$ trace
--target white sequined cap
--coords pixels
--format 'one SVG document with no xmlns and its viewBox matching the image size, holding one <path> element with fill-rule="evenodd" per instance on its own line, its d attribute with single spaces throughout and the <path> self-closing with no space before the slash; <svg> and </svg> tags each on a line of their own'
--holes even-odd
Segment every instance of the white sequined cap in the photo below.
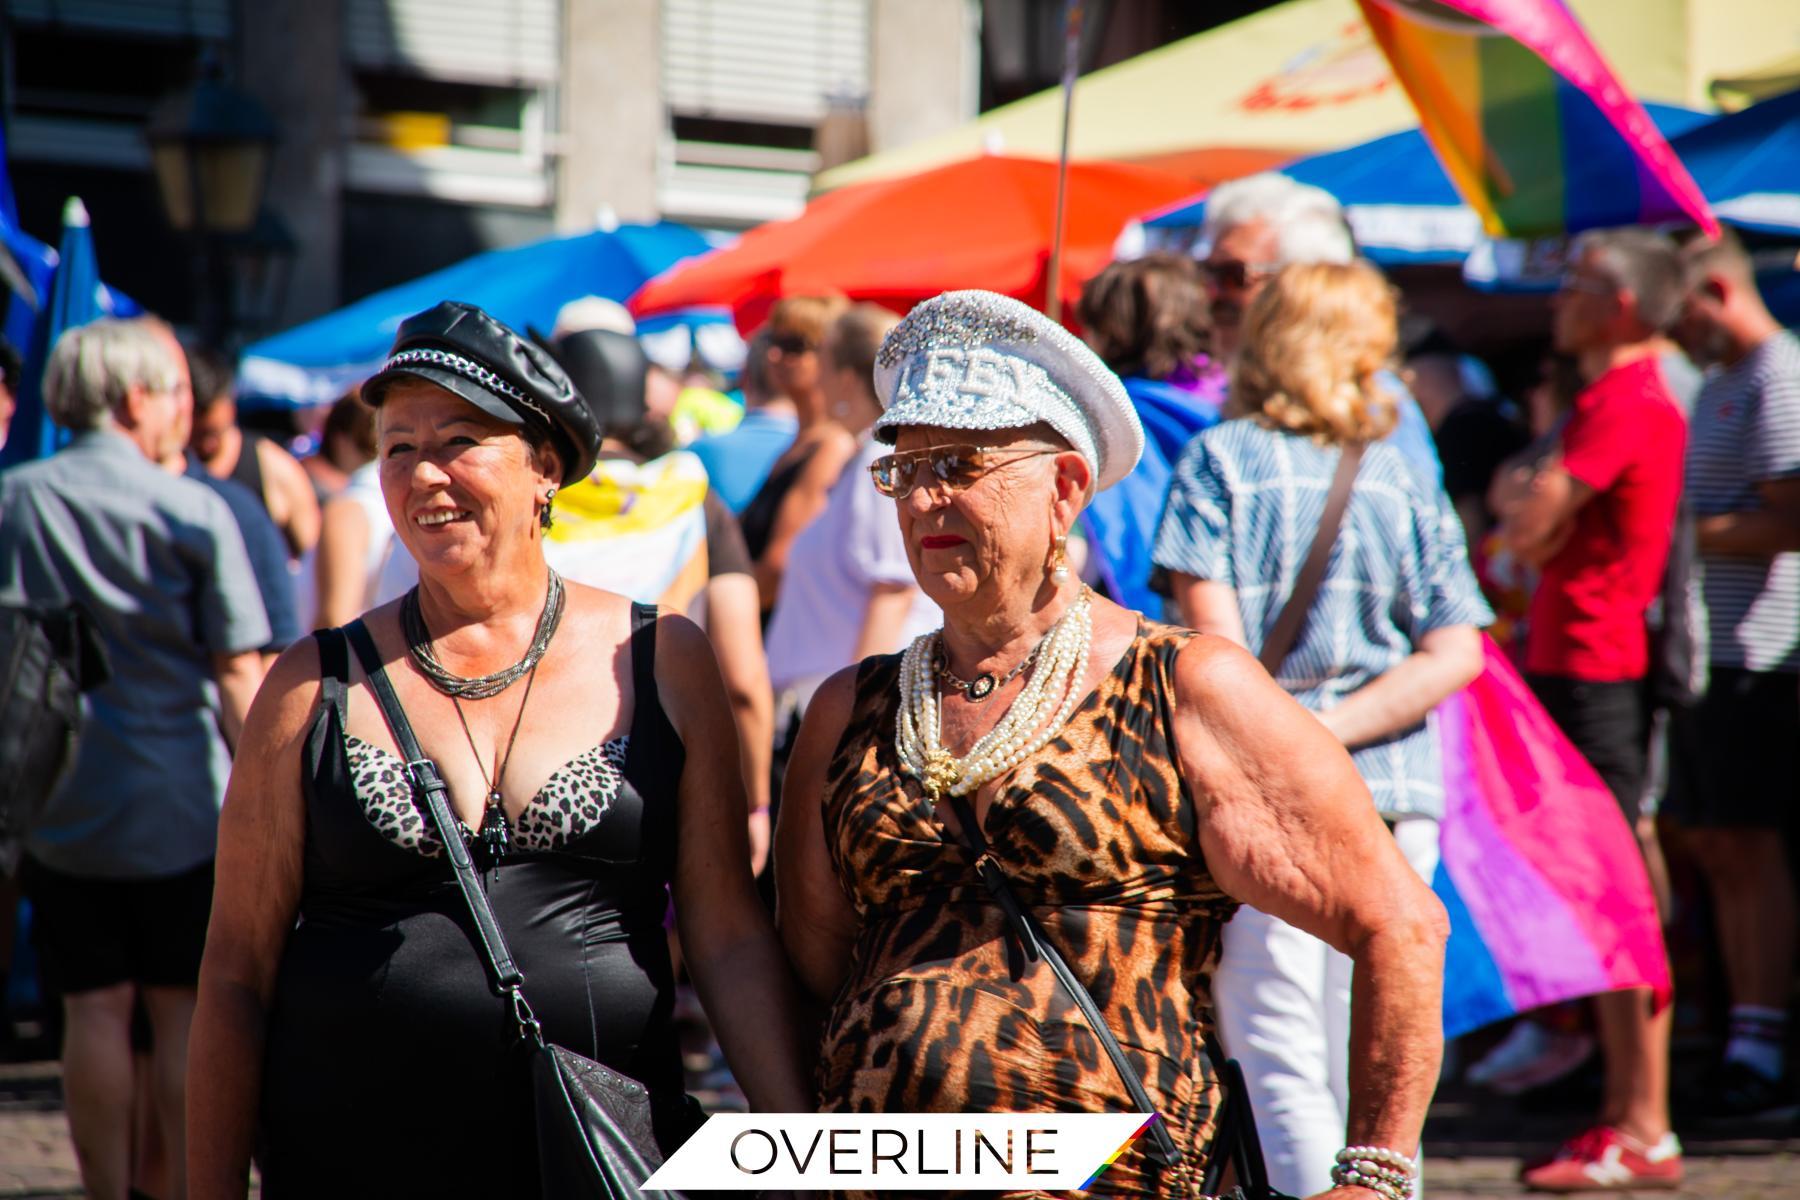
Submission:
<svg viewBox="0 0 1800 1200">
<path fill-rule="evenodd" d="M 971 290 L 945 293 L 919 304 L 886 338 L 877 355 L 873 381 L 885 410 L 875 427 L 877 436 L 890 443 L 901 426 L 926 426 L 949 429 L 998 430 L 1048 423 L 1093 465 L 1098 491 L 1129 475 L 1143 452 L 1144 435 L 1133 405 L 1119 380 L 1081 340 L 1024 303 L 995 293 Z"/>
</svg>

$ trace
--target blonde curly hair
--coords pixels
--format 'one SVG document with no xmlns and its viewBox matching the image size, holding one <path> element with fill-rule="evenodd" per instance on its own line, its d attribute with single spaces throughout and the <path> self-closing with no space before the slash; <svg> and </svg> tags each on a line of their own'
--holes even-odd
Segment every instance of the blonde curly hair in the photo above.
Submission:
<svg viewBox="0 0 1800 1200">
<path fill-rule="evenodd" d="M 1241 348 L 1232 369 L 1226 416 L 1254 418 L 1269 427 L 1304 435 L 1329 444 L 1380 439 L 1393 429 L 1397 418 L 1395 398 L 1377 382 L 1377 374 L 1390 365 L 1397 344 L 1395 292 L 1377 270 L 1363 261 L 1346 264 L 1314 263 L 1288 265 L 1269 281 L 1246 312 Z"/>
</svg>

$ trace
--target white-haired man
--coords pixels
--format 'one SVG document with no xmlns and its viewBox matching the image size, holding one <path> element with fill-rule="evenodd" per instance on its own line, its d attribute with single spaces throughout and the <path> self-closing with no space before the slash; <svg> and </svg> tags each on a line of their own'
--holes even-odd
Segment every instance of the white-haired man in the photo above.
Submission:
<svg viewBox="0 0 1800 1200">
<path fill-rule="evenodd" d="M 159 321 L 98 321 L 63 334 L 48 360 L 43 394 L 51 417 L 76 433 L 67 449 L 0 475 L 0 604 L 85 607 L 107 649 L 113 677 L 89 694 L 76 761 L 28 837 L 22 880 L 34 907 L 46 981 L 64 996 L 64 1100 L 87 1195 L 123 1200 L 131 1183 L 134 1079 L 131 1026 L 134 1003 L 141 998 L 154 1034 L 150 1088 L 164 1146 L 172 1147 L 170 1193 L 181 1195 L 187 1034 L 210 905 L 217 816 L 230 763 L 227 740 L 235 737 L 262 676 L 261 655 L 271 632 L 237 524 L 224 501 L 199 482 L 170 474 L 157 464 L 180 449 L 179 413 L 186 383 L 174 344 Z"/>
<path fill-rule="evenodd" d="M 1294 263 L 1348 263 L 1356 257 L 1355 243 L 1339 202 L 1328 192 L 1272 171 L 1222 183 L 1207 196 L 1204 224 L 1197 249 L 1208 292 L 1215 360 L 1228 364 L 1236 354 L 1244 312 L 1266 282 L 1282 267 Z M 1386 372 L 1382 383 L 1397 399 L 1399 422 L 1387 440 L 1406 457 L 1423 483 L 1435 489 L 1441 484 L 1442 472 L 1427 422 L 1401 378 Z"/>
</svg>

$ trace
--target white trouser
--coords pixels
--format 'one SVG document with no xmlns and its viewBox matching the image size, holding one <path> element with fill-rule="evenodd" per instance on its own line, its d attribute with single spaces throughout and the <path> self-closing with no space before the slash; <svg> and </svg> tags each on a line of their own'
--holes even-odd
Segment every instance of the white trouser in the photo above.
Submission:
<svg viewBox="0 0 1800 1200">
<path fill-rule="evenodd" d="M 1352 960 L 1316 938 L 1246 905 L 1225 925 L 1221 960 L 1212 982 L 1220 1037 L 1227 1055 L 1238 1060 L 1244 1072 L 1272 1187 L 1303 1198 L 1328 1190 L 1336 1153 L 1345 1146 L 1348 1105 L 1349 1022 Z M 1438 865 L 1438 821 L 1416 816 L 1396 822 L 1395 839 L 1409 863 L 1428 882 Z"/>
</svg>

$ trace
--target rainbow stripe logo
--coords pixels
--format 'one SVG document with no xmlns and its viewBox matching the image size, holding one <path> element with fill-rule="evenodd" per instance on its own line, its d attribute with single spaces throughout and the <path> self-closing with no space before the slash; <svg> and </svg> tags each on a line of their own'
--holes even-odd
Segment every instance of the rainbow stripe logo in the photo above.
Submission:
<svg viewBox="0 0 1800 1200">
<path fill-rule="evenodd" d="M 1149 1127 L 1151 1123 L 1160 1119 L 1159 1114 L 1152 1113 L 1139 1125 L 1137 1129 L 1104 1160 L 1078 1190 L 1086 1190 L 1092 1186 L 1096 1179 L 1122 1155 Z"/>
</svg>

